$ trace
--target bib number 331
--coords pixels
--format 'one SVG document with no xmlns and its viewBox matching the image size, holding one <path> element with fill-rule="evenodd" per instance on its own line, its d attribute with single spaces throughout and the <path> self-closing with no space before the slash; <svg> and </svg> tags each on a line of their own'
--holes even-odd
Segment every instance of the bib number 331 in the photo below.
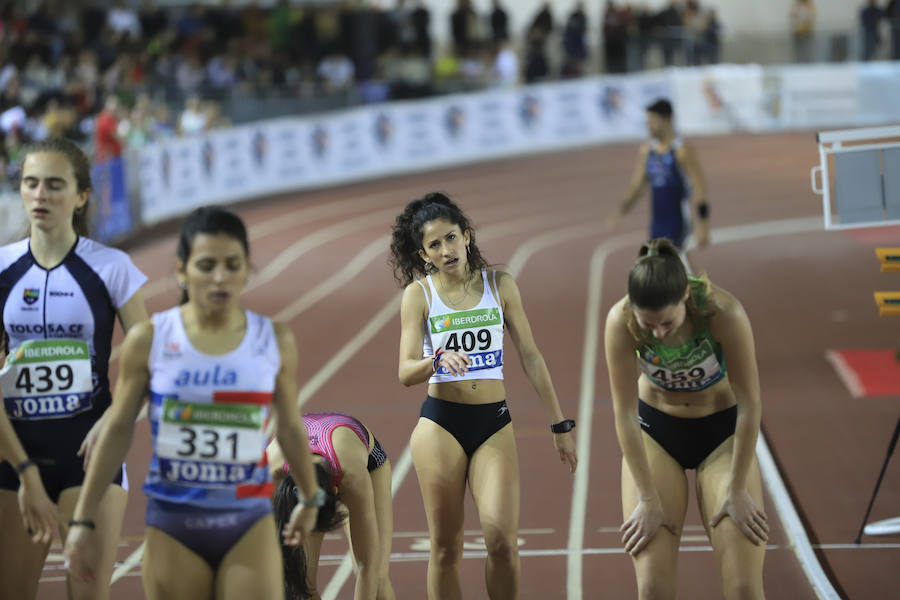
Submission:
<svg viewBox="0 0 900 600">
<path fill-rule="evenodd" d="M 256 465 L 261 459 L 265 441 L 263 432 L 264 416 L 263 406 L 240 404 L 188 403 L 167 397 L 164 401 L 157 442 L 157 453 L 164 477 L 171 481 L 189 485 L 229 485 L 249 480 Z"/>
<path fill-rule="evenodd" d="M 10 418 L 19 420 L 63 418 L 80 413 L 92 407 L 91 396 L 93 387 L 90 355 L 87 343 L 77 340 L 56 339 L 52 340 L 29 340 L 11 351 L 0 374 L 0 379 L 5 407 Z"/>
</svg>

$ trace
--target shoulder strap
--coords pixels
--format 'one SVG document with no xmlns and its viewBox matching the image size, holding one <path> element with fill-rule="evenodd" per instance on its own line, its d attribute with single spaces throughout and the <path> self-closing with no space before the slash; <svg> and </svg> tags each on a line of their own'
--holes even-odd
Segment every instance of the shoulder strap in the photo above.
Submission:
<svg viewBox="0 0 900 600">
<path fill-rule="evenodd" d="M 426 301 L 429 311 L 431 310 L 431 298 L 428 287 L 423 284 L 421 280 L 414 280 L 422 287 L 425 297 Z M 427 279 L 430 287 L 433 291 L 433 285 L 431 281 L 431 276 L 428 274 Z"/>
</svg>

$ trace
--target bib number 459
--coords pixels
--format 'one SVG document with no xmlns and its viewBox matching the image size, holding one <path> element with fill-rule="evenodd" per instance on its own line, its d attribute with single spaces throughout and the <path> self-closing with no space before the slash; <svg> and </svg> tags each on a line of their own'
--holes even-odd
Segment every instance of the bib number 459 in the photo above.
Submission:
<svg viewBox="0 0 900 600">
<path fill-rule="evenodd" d="M 668 383 L 685 383 L 692 381 L 702 380 L 706 374 L 705 370 L 701 367 L 695 367 L 686 371 L 670 371 L 663 369 L 658 369 L 650 375 L 655 380 Z"/>
</svg>

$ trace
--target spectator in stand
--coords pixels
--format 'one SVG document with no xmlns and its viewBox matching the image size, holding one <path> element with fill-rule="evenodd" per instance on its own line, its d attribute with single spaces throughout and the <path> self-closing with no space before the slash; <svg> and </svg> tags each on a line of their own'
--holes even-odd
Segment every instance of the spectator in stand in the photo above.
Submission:
<svg viewBox="0 0 900 600">
<path fill-rule="evenodd" d="M 470 0 L 457 0 L 456 8 L 451 14 L 451 30 L 454 46 L 454 51 L 457 56 L 468 56 L 477 47 L 479 42 L 478 27 L 478 17 L 471 5 Z"/>
<path fill-rule="evenodd" d="M 510 42 L 506 41 L 496 46 L 490 73 L 490 79 L 493 86 L 504 88 L 512 87 L 518 84 L 520 79 L 520 70 L 519 59 Z"/>
<path fill-rule="evenodd" d="M 549 75 L 549 62 L 546 55 L 544 40 L 539 34 L 531 33 L 528 38 L 524 70 L 525 83 L 533 83 L 545 80 Z"/>
<path fill-rule="evenodd" d="M 317 78 L 322 89 L 325 93 L 332 94 L 342 93 L 350 90 L 353 85 L 355 76 L 354 64 L 347 56 L 337 53 L 331 53 L 322 58 L 316 70 Z"/>
<path fill-rule="evenodd" d="M 862 32 L 862 60 L 867 61 L 874 59 L 877 53 L 881 43 L 881 38 L 879 29 L 884 13 L 881 8 L 879 8 L 877 0 L 868 0 L 867 5 L 860 11 L 860 21 Z"/>
<path fill-rule="evenodd" d="M 422 57 L 430 58 L 432 53 L 432 44 L 430 30 L 430 13 L 421 0 L 414 0 L 414 7 L 410 17 L 412 26 L 415 33 L 415 39 L 414 50 Z"/>
<path fill-rule="evenodd" d="M 168 16 L 166 12 L 162 7 L 158 6 L 154 0 L 142 0 L 138 16 L 141 32 L 145 39 L 150 40 L 155 38 L 165 30 L 168 24 Z"/>
<path fill-rule="evenodd" d="M 603 41 L 605 70 L 609 73 L 624 73 L 627 69 L 628 27 L 630 14 L 626 8 L 622 8 L 615 2 L 611 0 L 606 6 L 603 19 Z"/>
<path fill-rule="evenodd" d="M 492 10 L 490 16 L 490 22 L 492 35 L 492 39 L 495 44 L 500 44 L 509 40 L 508 21 L 508 15 L 506 11 L 499 0 L 492 0 Z"/>
<path fill-rule="evenodd" d="M 790 16 L 795 62 L 802 63 L 812 62 L 814 58 L 814 28 L 816 13 L 816 8 L 812 0 L 796 0 L 790 11 Z"/>
<path fill-rule="evenodd" d="M 94 127 L 94 142 L 95 162 L 99 163 L 103 161 L 121 156 L 122 152 L 122 140 L 119 135 L 118 127 L 121 116 L 121 106 L 118 98 L 115 94 L 111 94 L 106 97 L 103 110 L 96 116 Z"/>
<path fill-rule="evenodd" d="M 120 36 L 127 36 L 133 41 L 138 41 L 141 37 L 141 24 L 136 11 L 131 8 L 125 6 L 124 0 L 114 0 L 113 5 L 108 11 L 106 25 Z"/>
<path fill-rule="evenodd" d="M 175 133 L 175 128 L 171 120 L 171 114 L 168 106 L 164 103 L 159 103 L 151 109 L 153 116 L 151 130 L 151 138 L 154 140 L 165 140 L 171 138 Z"/>
<path fill-rule="evenodd" d="M 542 41 L 546 41 L 554 29 L 554 22 L 550 2 L 543 3 L 540 10 L 536 15 L 531 24 L 529 30 L 531 34 L 539 37 Z"/>
<path fill-rule="evenodd" d="M 885 18 L 889 20 L 892 35 L 891 56 L 892 60 L 900 60 L 900 2 L 897 0 L 890 0 L 885 9 Z"/>
<path fill-rule="evenodd" d="M 206 121 L 207 116 L 203 109 L 200 97 L 192 94 L 187 100 L 183 111 L 179 118 L 178 125 L 178 131 L 179 135 L 193 135 L 201 132 L 205 130 L 207 122 Z"/>
<path fill-rule="evenodd" d="M 681 8 L 677 0 L 672 0 L 656 17 L 657 33 L 659 37 L 662 48 L 664 62 L 666 66 L 673 66 L 676 62 L 676 54 L 683 44 L 684 38 L 684 22 Z"/>
<path fill-rule="evenodd" d="M 704 64 L 707 60 L 705 42 L 705 36 L 708 25 L 708 13 L 702 10 L 697 0 L 688 0 L 686 4 L 683 16 L 685 39 L 685 50 L 688 54 L 687 58 L 687 62 L 692 65 L 697 65 Z"/>
<path fill-rule="evenodd" d="M 719 62 L 721 41 L 720 40 L 721 23 L 719 22 L 717 12 L 714 8 L 709 8 L 706 29 L 704 33 L 705 47 L 706 56 L 710 64 L 716 64 Z"/>
<path fill-rule="evenodd" d="M 587 28 L 587 18 L 584 3 L 579 1 L 567 20 L 563 35 L 563 48 L 565 56 L 562 72 L 564 79 L 583 76 L 583 67 L 588 55 L 586 40 Z"/>
</svg>

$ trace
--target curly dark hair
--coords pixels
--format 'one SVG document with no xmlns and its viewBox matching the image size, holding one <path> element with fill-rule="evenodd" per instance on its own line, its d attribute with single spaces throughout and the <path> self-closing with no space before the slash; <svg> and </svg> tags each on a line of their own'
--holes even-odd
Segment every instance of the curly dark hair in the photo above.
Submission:
<svg viewBox="0 0 900 600">
<path fill-rule="evenodd" d="M 432 192 L 408 203 L 401 214 L 397 216 L 392 231 L 390 264 L 393 270 L 394 277 L 400 287 L 405 287 L 418 278 L 433 272 L 436 268 L 422 260 L 418 253 L 422 248 L 422 238 L 424 225 L 437 219 L 443 219 L 458 226 L 462 232 L 469 232 L 468 270 L 473 273 L 489 266 L 487 262 L 482 256 L 475 240 L 475 233 L 468 218 L 458 206 L 445 194 L 438 192 Z"/>
<path fill-rule="evenodd" d="M 306 556 L 302 546 L 288 546 L 281 544 L 286 599 L 292 600 L 306 600 L 313 597 L 308 585 Z M 315 469 L 319 486 L 326 491 L 326 502 L 319 509 L 314 532 L 327 532 L 341 527 L 348 514 L 338 507 L 339 495 L 331 484 L 331 473 L 324 463 L 315 463 Z M 289 521 L 292 513 L 299 500 L 299 490 L 291 474 L 287 473 L 280 481 L 273 496 L 273 510 L 276 523 L 276 530 L 280 533 Z"/>
</svg>

